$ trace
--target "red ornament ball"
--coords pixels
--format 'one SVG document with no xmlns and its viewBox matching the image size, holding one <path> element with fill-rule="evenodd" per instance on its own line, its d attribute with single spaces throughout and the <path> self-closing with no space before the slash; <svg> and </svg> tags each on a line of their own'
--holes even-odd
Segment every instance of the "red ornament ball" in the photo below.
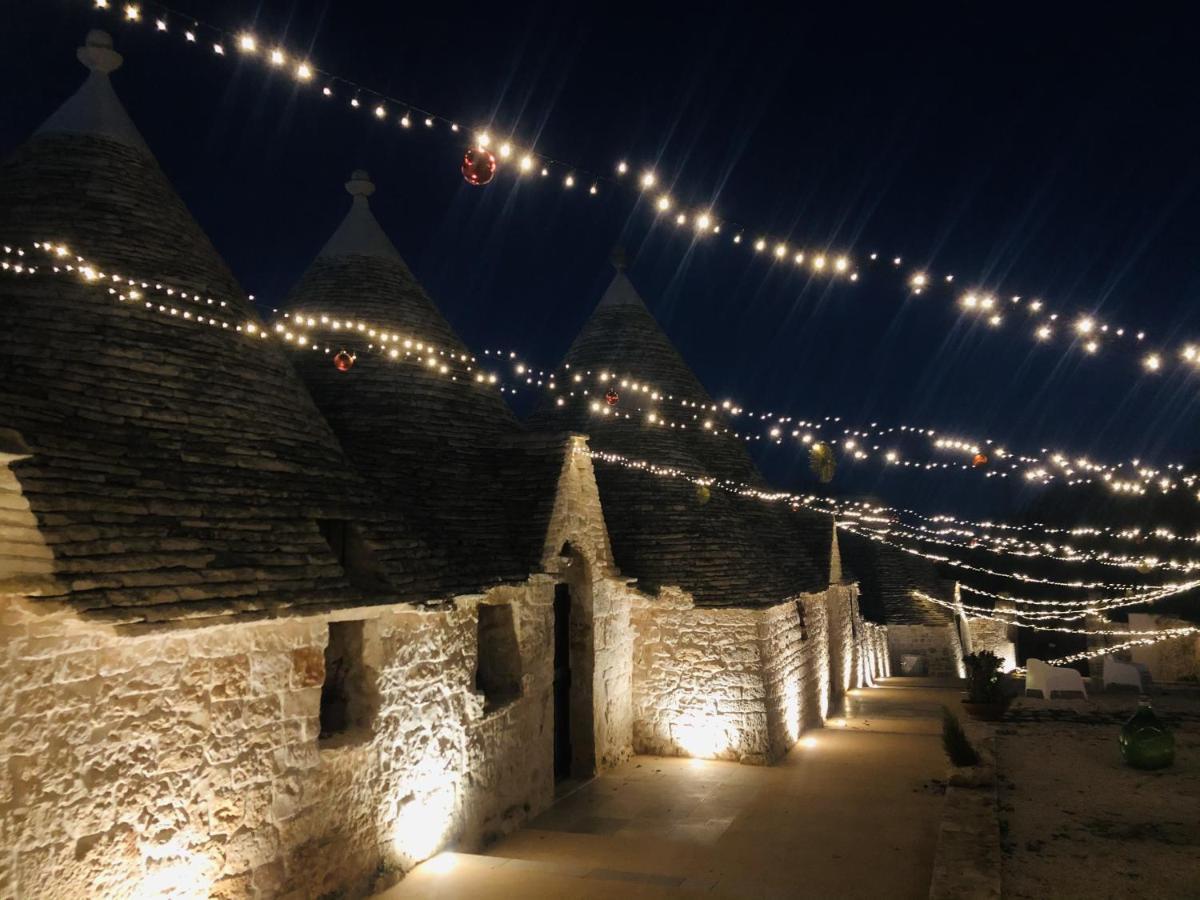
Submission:
<svg viewBox="0 0 1200 900">
<path fill-rule="evenodd" d="M 482 186 L 488 184 L 494 177 L 497 166 L 496 160 L 492 153 L 483 148 L 470 148 L 464 156 L 461 168 L 464 179 L 473 186 Z"/>
<path fill-rule="evenodd" d="M 608 406 L 612 407 L 617 405 L 619 401 L 619 397 L 616 391 L 610 388 L 603 397 Z"/>
<path fill-rule="evenodd" d="M 989 460 L 986 454 L 978 453 L 973 458 L 972 463 L 973 467 L 981 467 L 986 465 Z"/>
<path fill-rule="evenodd" d="M 338 352 L 333 358 L 333 362 L 338 371 L 343 372 L 347 372 L 354 364 L 356 357 L 344 349 Z"/>
</svg>

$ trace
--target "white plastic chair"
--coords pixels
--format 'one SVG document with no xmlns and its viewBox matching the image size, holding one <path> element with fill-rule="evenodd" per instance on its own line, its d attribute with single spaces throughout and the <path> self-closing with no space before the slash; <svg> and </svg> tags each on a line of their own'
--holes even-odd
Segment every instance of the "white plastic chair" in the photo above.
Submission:
<svg viewBox="0 0 1200 900">
<path fill-rule="evenodd" d="M 1031 658 L 1027 660 L 1026 693 L 1032 690 L 1040 690 L 1044 699 L 1049 699 L 1054 692 L 1080 692 L 1086 700 L 1087 694 L 1085 682 L 1081 674 L 1073 669 L 1052 666 L 1040 660 Z"/>
<path fill-rule="evenodd" d="M 1103 656 L 1102 669 L 1103 685 L 1106 690 L 1111 685 L 1126 685 L 1134 687 L 1140 691 L 1142 687 L 1141 673 L 1135 665 L 1123 662 L 1110 655 Z"/>
</svg>

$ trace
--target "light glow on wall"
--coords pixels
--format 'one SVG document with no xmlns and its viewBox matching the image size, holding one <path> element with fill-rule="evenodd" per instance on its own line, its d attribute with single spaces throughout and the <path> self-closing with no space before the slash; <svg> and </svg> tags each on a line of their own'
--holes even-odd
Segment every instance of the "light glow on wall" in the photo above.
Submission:
<svg viewBox="0 0 1200 900">
<path fill-rule="evenodd" d="M 672 738 L 688 755 L 698 757 L 715 757 L 728 752 L 731 747 L 728 730 L 716 714 L 687 713 L 671 724 L 670 731 Z"/>
</svg>

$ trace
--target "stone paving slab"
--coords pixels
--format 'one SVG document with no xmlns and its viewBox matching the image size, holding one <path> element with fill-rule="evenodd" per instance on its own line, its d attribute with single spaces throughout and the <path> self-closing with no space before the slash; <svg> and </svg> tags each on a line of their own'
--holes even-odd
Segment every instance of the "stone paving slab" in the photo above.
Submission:
<svg viewBox="0 0 1200 900">
<path fill-rule="evenodd" d="M 943 801 L 944 759 L 935 728 L 942 704 L 958 702 L 958 686 L 913 679 L 888 679 L 883 688 L 853 692 L 844 725 L 808 732 L 780 764 L 768 767 L 676 758 L 638 757 L 580 788 L 523 829 L 501 840 L 482 857 L 446 853 L 419 867 L 379 900 L 421 897 L 559 897 L 764 898 L 804 896 L 850 898 L 923 898 L 928 896 Z"/>
</svg>

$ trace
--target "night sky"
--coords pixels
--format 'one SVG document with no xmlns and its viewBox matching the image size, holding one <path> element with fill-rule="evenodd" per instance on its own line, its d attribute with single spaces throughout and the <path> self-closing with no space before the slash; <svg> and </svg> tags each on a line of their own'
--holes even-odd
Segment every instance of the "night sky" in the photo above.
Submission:
<svg viewBox="0 0 1200 900">
<path fill-rule="evenodd" d="M 755 17 L 741 4 L 614 7 L 367 3 L 351 1 L 177 2 L 178 10 L 226 28 L 280 36 L 320 67 L 469 125 L 478 123 L 589 171 L 610 175 L 618 159 L 654 169 L 675 197 L 802 245 L 850 252 L 863 275 L 857 284 L 808 277 L 730 244 L 661 222 L 632 190 L 562 191 L 564 170 L 521 182 L 504 171 L 486 189 L 467 186 L 457 170 L 467 135 L 402 129 L 374 118 L 257 64 L 238 61 L 90 10 L 91 0 L 0 0 L 0 154 L 15 148 L 83 79 L 73 54 L 89 26 L 109 29 L 127 61 L 113 83 L 166 172 L 240 280 L 268 312 L 281 302 L 349 205 L 341 186 L 353 168 L 367 168 L 379 187 L 372 206 L 411 267 L 471 348 L 516 348 L 547 367 L 559 360 L 611 278 L 610 253 L 620 243 L 632 257 L 630 275 L 664 328 L 715 396 L 801 416 L 912 424 L 997 437 L 1011 449 L 1065 448 L 1113 461 L 1136 455 L 1183 461 L 1200 458 L 1195 418 L 1200 380 L 1169 359 L 1164 375 L 1143 375 L 1135 348 L 1087 357 L 1063 340 L 1036 346 L 1027 317 L 1013 314 L 998 331 L 960 315 L 952 300 L 966 287 L 1042 298 L 1065 312 L 1085 311 L 1152 335 L 1146 349 L 1200 338 L 1198 219 L 1200 212 L 1200 63 L 1193 22 L 1084 5 L 970 4 L 951 10 L 858 7 L 841 13 L 796 6 L 783 15 Z M 874 462 L 842 467 L 832 488 L 936 511 L 1004 513 L 1030 498 L 977 475 L 885 471 Z M 771 480 L 792 487 L 812 487 L 802 449 L 787 445 L 753 450 Z M 866 263 L 872 251 L 956 276 L 954 292 L 939 288 L 914 298 L 891 265 Z"/>
</svg>

